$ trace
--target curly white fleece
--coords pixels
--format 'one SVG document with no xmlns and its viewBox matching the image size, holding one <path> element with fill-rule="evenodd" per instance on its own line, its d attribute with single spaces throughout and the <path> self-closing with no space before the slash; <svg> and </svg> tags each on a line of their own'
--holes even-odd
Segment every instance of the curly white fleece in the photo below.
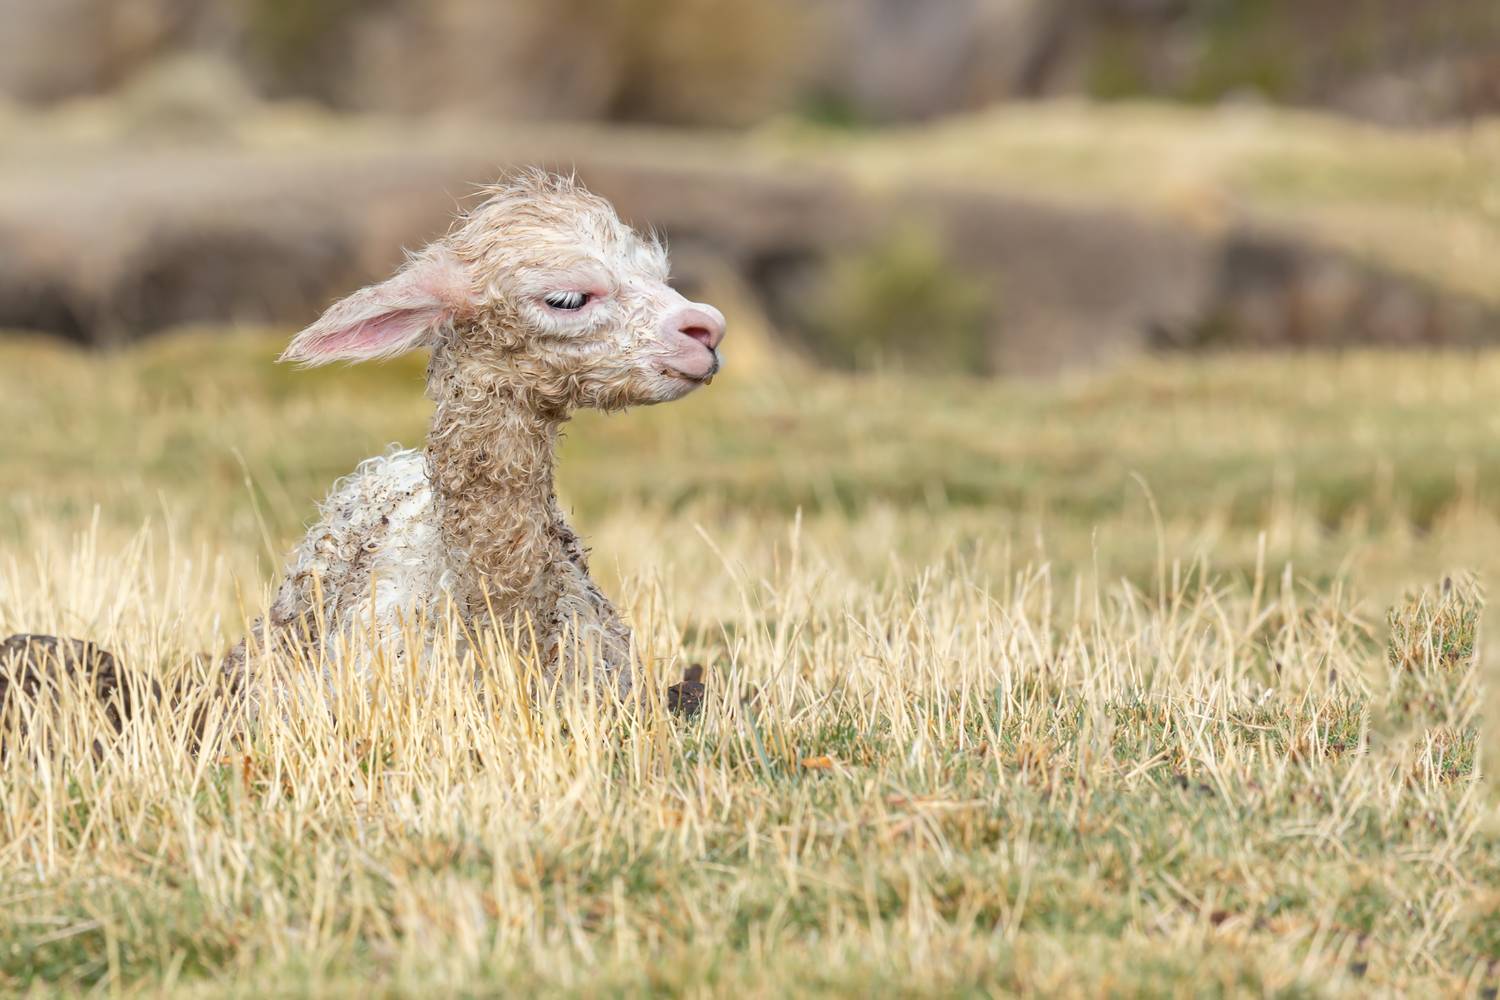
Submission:
<svg viewBox="0 0 1500 1000">
<path fill-rule="evenodd" d="M 420 613 L 436 618 L 445 595 L 451 594 L 455 574 L 444 552 L 438 516 L 423 453 L 413 450 L 393 449 L 385 455 L 364 460 L 353 473 L 336 482 L 320 508 L 320 518 L 292 553 L 269 615 L 275 625 L 289 624 L 305 614 L 314 623 L 323 623 L 325 649 L 330 655 L 343 627 L 373 626 L 379 632 L 391 632 L 400 621 L 414 621 Z"/>
</svg>

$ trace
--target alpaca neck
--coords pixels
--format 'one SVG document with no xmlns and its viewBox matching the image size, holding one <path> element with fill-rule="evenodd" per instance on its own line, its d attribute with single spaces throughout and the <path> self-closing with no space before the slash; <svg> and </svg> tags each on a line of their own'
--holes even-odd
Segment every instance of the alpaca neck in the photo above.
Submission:
<svg viewBox="0 0 1500 1000">
<path fill-rule="evenodd" d="M 556 597 L 550 593 L 551 569 L 558 555 L 560 522 L 554 495 L 555 446 L 566 412 L 542 406 L 492 361 L 461 357 L 440 348 L 435 351 L 429 371 L 429 393 L 436 405 L 426 448 L 428 472 L 434 489 L 444 546 L 456 575 L 454 594 L 466 616 L 494 614 L 503 620 L 523 613 L 541 620 Z"/>
</svg>

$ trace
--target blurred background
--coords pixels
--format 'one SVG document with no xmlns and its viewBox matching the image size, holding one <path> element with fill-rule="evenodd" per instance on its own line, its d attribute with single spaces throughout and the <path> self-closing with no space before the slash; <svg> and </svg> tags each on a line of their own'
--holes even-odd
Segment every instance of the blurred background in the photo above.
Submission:
<svg viewBox="0 0 1500 1000">
<path fill-rule="evenodd" d="M 667 232 L 682 282 L 732 300 L 737 323 L 818 364 L 847 367 L 895 365 L 984 373 L 1046 372 L 1107 362 L 1142 350 L 1366 344 L 1469 345 L 1494 339 L 1500 230 L 1500 62 L 1500 8 L 1490 0 L 516 0 L 0 0 L 0 328 L 37 331 L 89 345 L 114 345 L 192 323 L 301 323 L 353 285 L 383 275 L 407 248 L 438 234 L 475 185 L 515 162 L 575 168 L 628 216 Z"/>
<path fill-rule="evenodd" d="M 163 509 L 239 538 L 265 533 L 266 574 L 333 478 L 393 439 L 417 444 L 425 423 L 420 361 L 304 374 L 270 364 L 282 342 L 336 298 L 387 273 L 507 166 L 572 168 L 631 220 L 666 233 L 682 290 L 720 305 L 731 319 L 726 382 L 664 411 L 575 424 L 564 469 L 566 498 L 605 540 L 627 499 L 665 518 L 826 516 L 850 560 L 1041 531 L 1084 563 L 1114 545 L 1127 572 L 1151 574 L 1158 555 L 1143 483 L 1172 536 L 1252 572 L 1263 531 L 1275 556 L 1314 552 L 1315 573 L 1335 575 L 1354 544 L 1392 565 L 1448 565 L 1500 508 L 1500 457 L 1491 410 L 1500 368 L 1482 348 L 1500 339 L 1500 6 L 1489 0 L 131 0 L 0 0 L 0 473 L 4 538 L 83 523 L 96 507 L 124 527 Z M 906 542 L 869 546 L 878 517 Z M 1118 516 L 1130 526 L 1097 542 L 1092 529 Z"/>
</svg>

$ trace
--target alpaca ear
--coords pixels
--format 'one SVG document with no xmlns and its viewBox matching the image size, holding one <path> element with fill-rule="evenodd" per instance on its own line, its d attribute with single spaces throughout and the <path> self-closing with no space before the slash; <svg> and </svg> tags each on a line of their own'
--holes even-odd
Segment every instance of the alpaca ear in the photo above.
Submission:
<svg viewBox="0 0 1500 1000">
<path fill-rule="evenodd" d="M 476 302 L 467 268 L 446 248 L 430 248 L 409 261 L 399 272 L 385 282 L 361 289 L 330 307 L 317 321 L 296 335 L 279 359 L 314 366 L 337 361 L 355 362 L 393 357 L 427 344 L 436 328 L 470 311 Z"/>
</svg>

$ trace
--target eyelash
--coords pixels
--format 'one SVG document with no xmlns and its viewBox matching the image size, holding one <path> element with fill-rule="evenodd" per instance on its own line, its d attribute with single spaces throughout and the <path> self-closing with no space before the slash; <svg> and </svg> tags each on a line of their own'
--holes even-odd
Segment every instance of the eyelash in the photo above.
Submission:
<svg viewBox="0 0 1500 1000">
<path fill-rule="evenodd" d="M 574 311 L 582 308 L 590 302 L 592 297 L 589 293 L 580 291 L 560 291 L 549 293 L 544 296 L 544 302 L 549 306 L 556 309 L 567 311 Z"/>
</svg>

